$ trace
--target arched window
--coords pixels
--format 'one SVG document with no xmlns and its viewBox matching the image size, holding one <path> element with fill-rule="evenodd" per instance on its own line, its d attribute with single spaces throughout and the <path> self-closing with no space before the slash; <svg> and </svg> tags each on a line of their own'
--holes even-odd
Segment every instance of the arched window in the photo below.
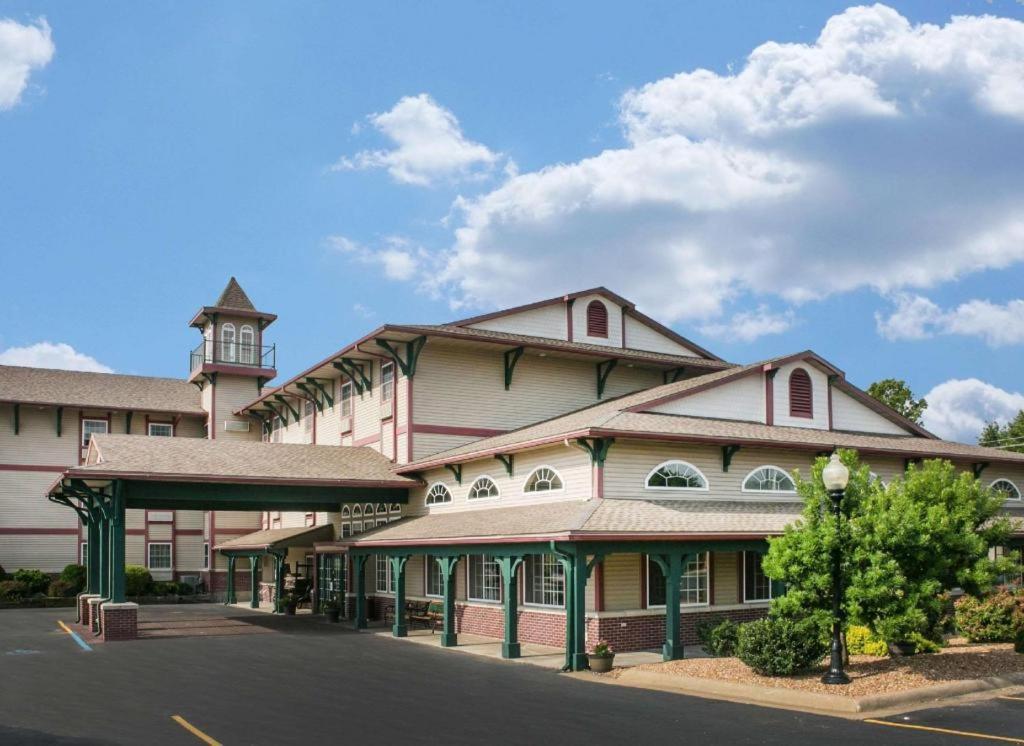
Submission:
<svg viewBox="0 0 1024 746">
<path fill-rule="evenodd" d="M 789 402 L 790 416 L 809 419 L 813 418 L 813 398 L 812 381 L 807 371 L 802 368 L 796 368 L 791 373 L 789 379 Z"/>
<path fill-rule="evenodd" d="M 358 504 L 352 508 L 352 516 L 355 518 L 362 518 L 362 509 Z"/>
<path fill-rule="evenodd" d="M 793 479 L 781 468 L 774 466 L 766 465 L 753 470 L 743 481 L 742 488 L 743 492 L 795 493 L 796 489 Z"/>
<path fill-rule="evenodd" d="M 431 505 L 449 503 L 453 500 L 451 493 L 446 486 L 440 483 L 436 483 L 427 491 L 426 502 L 427 505 Z"/>
<path fill-rule="evenodd" d="M 990 489 L 1003 493 L 1008 500 L 1021 500 L 1021 492 L 1013 482 L 1007 479 L 997 479 L 990 485 Z"/>
<path fill-rule="evenodd" d="M 234 362 L 236 358 L 236 338 L 234 325 L 230 323 L 226 323 L 221 328 L 221 360 L 225 362 Z"/>
<path fill-rule="evenodd" d="M 241 363 L 252 365 L 257 362 L 257 354 L 255 342 L 255 333 L 253 327 L 249 325 L 242 325 L 239 331 L 239 358 Z"/>
<path fill-rule="evenodd" d="M 341 517 L 344 518 L 350 517 L 351 513 L 349 506 L 348 507 L 347 505 L 342 507 L 341 513 Z"/>
<path fill-rule="evenodd" d="M 401 512 L 401 505 L 398 503 L 392 503 L 389 508 L 391 512 L 392 512 L 396 513 Z"/>
<path fill-rule="evenodd" d="M 367 516 L 372 516 L 374 513 L 374 508 L 372 504 L 365 504 L 363 510 L 364 517 Z"/>
<path fill-rule="evenodd" d="M 528 493 L 537 492 L 561 490 L 563 486 L 562 478 L 551 468 L 546 466 L 542 466 L 533 471 L 527 479 L 524 485 L 523 491 Z"/>
<path fill-rule="evenodd" d="M 478 499 L 497 498 L 500 494 L 497 486 L 489 476 L 481 476 L 475 480 L 469 490 L 468 499 Z"/>
<path fill-rule="evenodd" d="M 388 510 L 386 504 L 380 503 L 375 506 L 375 510 L 377 515 L 385 515 Z"/>
<path fill-rule="evenodd" d="M 586 310 L 587 324 L 587 335 L 593 337 L 597 337 L 608 338 L 608 313 L 607 308 L 604 303 L 598 300 L 592 300 L 588 305 Z"/>
<path fill-rule="evenodd" d="M 683 461 L 674 460 L 665 462 L 656 467 L 647 476 L 645 484 L 648 489 L 689 490 L 699 490 L 704 491 L 708 490 L 708 481 L 696 467 Z"/>
</svg>

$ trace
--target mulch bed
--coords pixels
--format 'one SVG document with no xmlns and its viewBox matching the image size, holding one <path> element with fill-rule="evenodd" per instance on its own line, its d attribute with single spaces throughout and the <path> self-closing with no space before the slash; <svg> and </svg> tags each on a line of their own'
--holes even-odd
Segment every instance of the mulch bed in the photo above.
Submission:
<svg viewBox="0 0 1024 746">
<path fill-rule="evenodd" d="M 960 639 L 954 639 L 941 652 L 900 658 L 883 658 L 868 656 L 852 656 L 846 669 L 852 681 L 849 686 L 827 686 L 819 679 L 828 666 L 823 664 L 818 670 L 790 677 L 768 677 L 757 675 L 737 658 L 699 658 L 640 665 L 638 669 L 685 676 L 854 697 L 858 697 L 903 691 L 957 681 L 978 679 L 1015 673 L 1024 673 L 1024 655 L 1015 653 L 1012 644 L 972 644 Z"/>
</svg>

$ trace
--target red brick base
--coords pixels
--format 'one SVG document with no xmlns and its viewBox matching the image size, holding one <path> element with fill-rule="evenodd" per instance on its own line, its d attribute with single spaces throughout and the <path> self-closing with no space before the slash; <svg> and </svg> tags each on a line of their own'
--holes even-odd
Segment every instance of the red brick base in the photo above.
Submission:
<svg viewBox="0 0 1024 746">
<path fill-rule="evenodd" d="M 598 641 L 608 642 L 616 651 L 624 651 L 660 648 L 665 641 L 665 616 L 663 611 L 657 614 L 638 616 L 587 618 L 587 638 L 588 648 Z M 692 645 L 699 644 L 696 627 L 700 621 L 712 618 L 728 618 L 736 622 L 746 622 L 761 618 L 768 612 L 765 607 L 752 607 L 748 608 L 681 614 L 681 640 L 684 645 Z"/>
<path fill-rule="evenodd" d="M 91 598 L 99 598 L 98 594 L 92 594 L 82 593 L 77 596 L 77 605 L 78 613 L 77 622 L 85 626 L 89 626 L 90 622 L 90 607 L 88 601 Z"/>
<path fill-rule="evenodd" d="M 100 623 L 103 641 L 111 641 L 137 639 L 138 633 L 138 605 L 133 603 L 114 604 L 107 602 L 100 607 L 101 618 Z"/>
<path fill-rule="evenodd" d="M 216 595 L 222 596 L 226 594 L 227 586 L 227 576 L 228 574 L 226 570 L 219 570 L 209 574 L 208 584 L 210 587 L 210 593 Z M 244 568 L 236 567 L 234 579 L 234 585 L 236 593 L 250 590 L 251 580 L 251 572 L 246 563 Z"/>
<path fill-rule="evenodd" d="M 83 620 L 83 623 L 87 624 L 90 628 L 97 631 L 99 630 L 100 614 L 101 597 L 97 596 L 87 601 L 88 611 L 88 616 L 86 620 Z"/>
</svg>

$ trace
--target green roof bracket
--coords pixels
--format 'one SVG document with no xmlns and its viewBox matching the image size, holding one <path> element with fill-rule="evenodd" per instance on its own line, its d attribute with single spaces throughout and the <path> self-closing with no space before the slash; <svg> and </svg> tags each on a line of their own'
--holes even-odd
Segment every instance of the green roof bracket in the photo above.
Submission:
<svg viewBox="0 0 1024 746">
<path fill-rule="evenodd" d="M 274 397 L 278 402 L 289 410 L 293 416 L 296 422 L 300 419 L 300 412 L 290 404 L 285 396 L 280 394 L 275 394 Z"/>
<path fill-rule="evenodd" d="M 458 485 L 462 485 L 462 464 L 446 464 L 445 467 L 447 469 L 452 473 Z"/>
<path fill-rule="evenodd" d="M 420 336 L 404 343 L 385 339 L 375 338 L 375 342 L 378 346 L 387 351 L 391 358 L 396 362 L 402 373 L 408 378 L 414 377 L 419 354 L 426 341 L 426 336 Z M 395 347 L 403 344 L 405 345 L 405 356 Z"/>
<path fill-rule="evenodd" d="M 983 472 L 989 465 L 989 462 L 977 462 L 972 464 L 972 471 L 975 479 L 980 479 Z"/>
<path fill-rule="evenodd" d="M 288 420 L 287 411 L 283 409 L 279 410 L 274 408 L 274 406 L 269 401 L 264 401 L 263 404 L 269 411 L 273 413 L 274 417 L 280 419 L 286 425 L 288 424 Z"/>
<path fill-rule="evenodd" d="M 663 384 L 674 383 L 682 379 L 686 371 L 686 367 L 678 367 L 673 369 L 663 371 Z"/>
<path fill-rule="evenodd" d="M 56 433 L 58 437 L 62 437 L 62 429 L 63 407 L 56 407 Z"/>
<path fill-rule="evenodd" d="M 317 392 L 313 389 L 300 382 L 296 382 L 296 387 L 305 393 L 314 404 L 317 411 L 321 413 L 323 412 L 324 406 Z"/>
<path fill-rule="evenodd" d="M 333 366 L 347 375 L 352 381 L 357 393 L 361 395 L 366 391 L 372 390 L 372 382 L 371 378 L 367 376 L 366 367 L 363 362 L 352 359 L 343 357 L 338 361 L 333 363 Z"/>
<path fill-rule="evenodd" d="M 306 383 L 316 388 L 321 394 L 328 407 L 334 407 L 334 399 L 330 392 L 325 384 L 330 385 L 332 381 L 325 379 L 320 379 L 312 377 L 308 377 L 305 379 Z"/>
<path fill-rule="evenodd" d="M 606 385 L 609 376 L 612 371 L 617 365 L 618 359 L 610 359 L 596 364 L 597 384 L 597 398 L 602 398 Z"/>
<path fill-rule="evenodd" d="M 723 472 L 728 472 L 734 455 L 739 451 L 741 447 L 740 445 L 733 444 L 731 445 L 726 445 L 722 446 L 722 468 Z"/>
<path fill-rule="evenodd" d="M 524 352 L 524 347 L 518 347 L 503 352 L 504 360 L 504 384 L 505 390 L 509 390 L 511 385 L 514 370 L 518 361 Z"/>
<path fill-rule="evenodd" d="M 494 457 L 502 463 L 508 476 L 513 478 L 514 474 L 514 454 L 496 454 Z"/>
<path fill-rule="evenodd" d="M 603 466 L 607 456 L 608 451 L 614 442 L 614 438 L 579 438 L 575 441 L 590 454 L 592 465 Z"/>
</svg>

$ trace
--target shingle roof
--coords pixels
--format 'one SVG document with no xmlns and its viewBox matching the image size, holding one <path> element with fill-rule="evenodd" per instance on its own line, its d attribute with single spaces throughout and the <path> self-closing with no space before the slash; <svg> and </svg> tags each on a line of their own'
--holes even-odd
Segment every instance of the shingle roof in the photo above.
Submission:
<svg viewBox="0 0 1024 746">
<path fill-rule="evenodd" d="M 251 311 L 256 310 L 250 299 L 238 283 L 235 277 L 232 275 L 214 306 L 222 308 L 228 308 Z"/>
<path fill-rule="evenodd" d="M 225 541 L 215 546 L 214 550 L 249 549 L 255 549 L 304 545 L 311 546 L 313 542 L 330 540 L 333 536 L 333 527 L 330 523 L 317 526 L 306 526 L 261 530 Z"/>
<path fill-rule="evenodd" d="M 90 453 L 90 465 L 71 469 L 72 474 L 87 477 L 92 474 L 116 477 L 134 475 L 182 477 L 182 481 L 216 480 L 246 482 L 319 483 L 342 486 L 353 484 L 396 487 L 413 487 L 419 482 L 394 474 L 391 461 L 369 447 L 327 446 L 187 438 L 167 438 L 108 434 L 93 436 L 92 445 L 96 454 Z"/>
<path fill-rule="evenodd" d="M 0 401 L 70 406 L 98 409 L 116 409 L 205 415 L 198 389 L 183 379 L 161 378 L 12 366 L 0 366 Z"/>
</svg>

